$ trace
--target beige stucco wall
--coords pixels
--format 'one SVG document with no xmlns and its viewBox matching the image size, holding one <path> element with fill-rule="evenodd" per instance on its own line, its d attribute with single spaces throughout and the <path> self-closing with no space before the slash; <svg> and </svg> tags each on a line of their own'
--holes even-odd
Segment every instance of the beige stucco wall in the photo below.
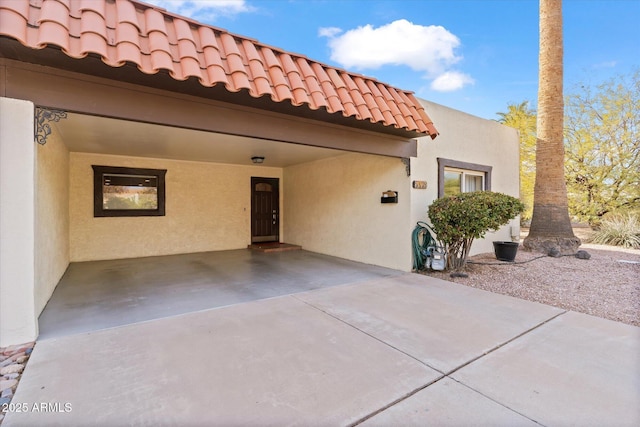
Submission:
<svg viewBox="0 0 640 427">
<path fill-rule="evenodd" d="M 410 200 L 408 196 L 409 182 L 404 166 L 399 159 L 363 154 L 347 154 L 336 157 L 284 168 L 285 208 L 287 215 L 284 228 L 287 242 L 301 245 L 307 250 L 367 263 L 409 271 L 411 267 L 410 226 L 409 220 Z M 389 190 L 399 191 L 399 204 L 381 204 L 380 199 L 383 192 Z"/>
<path fill-rule="evenodd" d="M 48 136 L 46 144 L 42 145 L 36 144 L 36 223 L 35 236 L 36 240 L 35 251 L 35 301 L 36 313 L 40 314 L 50 297 L 69 264 L 69 152 L 57 133 L 54 124 L 52 134 Z"/>
<path fill-rule="evenodd" d="M 32 102 L 0 97 L 0 347 L 32 341 L 37 337 L 38 329 L 34 300 L 34 270 L 35 222 L 35 171 L 34 106 Z"/>
<path fill-rule="evenodd" d="M 519 197 L 519 139 L 517 130 L 494 121 L 484 119 L 428 101 L 420 100 L 441 134 L 433 141 L 429 138 L 419 138 L 418 143 L 418 157 L 411 160 L 412 180 L 426 180 L 429 187 L 425 190 L 411 189 L 412 201 L 411 221 L 414 226 L 417 221 L 427 219 L 427 211 L 429 204 L 438 197 L 438 157 L 470 163 L 492 166 L 491 190 Z M 519 219 L 515 219 L 496 232 L 488 232 L 484 239 L 473 241 L 472 254 L 493 251 L 492 240 L 512 241 L 512 235 L 519 236 Z"/>
<path fill-rule="evenodd" d="M 71 261 L 100 260 L 246 248 L 250 241 L 250 176 L 282 178 L 282 169 L 256 166 L 248 166 L 143 158 L 138 158 L 81 153 L 70 153 L 70 237 Z M 113 217 L 93 218 L 93 171 L 90 165 L 98 165 L 166 169 L 166 217 Z M 285 216 L 281 214 L 281 225 Z M 281 193 L 281 206 L 284 201 Z"/>
</svg>

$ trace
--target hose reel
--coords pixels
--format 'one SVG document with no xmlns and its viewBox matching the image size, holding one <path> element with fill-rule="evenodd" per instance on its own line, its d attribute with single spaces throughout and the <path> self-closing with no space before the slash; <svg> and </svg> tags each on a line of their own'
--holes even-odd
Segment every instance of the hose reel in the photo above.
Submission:
<svg viewBox="0 0 640 427">
<path fill-rule="evenodd" d="M 425 222 L 419 221 L 416 226 L 412 234 L 412 241 L 414 260 L 414 269 L 417 271 L 427 269 L 442 271 L 446 269 L 446 253 L 443 244 L 434 238 L 435 233 L 431 227 Z"/>
</svg>

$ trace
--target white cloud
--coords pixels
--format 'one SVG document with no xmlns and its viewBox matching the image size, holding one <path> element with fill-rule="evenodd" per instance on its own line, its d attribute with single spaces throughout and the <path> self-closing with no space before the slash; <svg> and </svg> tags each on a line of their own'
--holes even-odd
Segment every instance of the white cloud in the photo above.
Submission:
<svg viewBox="0 0 640 427">
<path fill-rule="evenodd" d="M 471 77 L 455 71 L 450 71 L 450 67 L 459 62 L 463 58 L 455 52 L 461 43 L 459 38 L 441 26 L 424 26 L 415 24 L 403 19 L 376 28 L 370 25 L 366 25 L 344 32 L 336 27 L 320 28 L 319 35 L 328 37 L 331 51 L 331 58 L 346 68 L 361 69 L 376 69 L 385 65 L 405 65 L 416 71 L 422 72 L 427 79 L 434 79 L 431 87 L 437 90 L 448 88 L 443 90 L 455 90 L 473 82 Z"/>
<path fill-rule="evenodd" d="M 318 35 L 322 37 L 327 37 L 332 38 L 343 31 L 342 29 L 335 27 L 320 27 L 318 31 Z"/>
<path fill-rule="evenodd" d="M 143 0 L 148 3 L 153 4 L 159 7 L 164 8 L 171 12 L 195 19 L 203 20 L 210 19 L 214 19 L 218 16 L 223 15 L 231 15 L 244 12 L 248 12 L 252 10 L 250 6 L 246 4 L 245 0 Z"/>
<path fill-rule="evenodd" d="M 443 92 L 448 92 L 458 90 L 462 88 L 466 85 L 475 83 L 474 79 L 472 79 L 469 75 L 455 71 L 448 71 L 443 73 L 437 77 L 432 81 L 430 86 L 432 90 Z"/>
</svg>

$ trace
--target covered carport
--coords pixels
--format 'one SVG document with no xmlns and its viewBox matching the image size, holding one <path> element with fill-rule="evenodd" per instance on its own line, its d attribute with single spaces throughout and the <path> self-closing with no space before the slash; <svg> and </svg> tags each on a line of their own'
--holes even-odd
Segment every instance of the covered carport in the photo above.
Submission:
<svg viewBox="0 0 640 427">
<path fill-rule="evenodd" d="M 379 205 L 382 191 L 409 189 L 404 160 L 416 154 L 415 137 L 437 134 L 426 113 L 411 93 L 234 35 L 135 1 L 75 3 L 56 2 L 33 3 L 26 1 L 3 3 L 0 9 L 0 90 L 1 100 L 0 167 L 2 178 L 0 277 L 2 320 L 0 346 L 32 340 L 38 335 L 37 319 L 70 263 L 242 249 L 262 239 L 294 243 L 312 251 L 404 270 L 411 264 L 406 238 L 409 198 L 404 196 L 394 207 Z M 100 216 L 97 211 L 95 166 L 164 171 L 166 175 L 166 209 L 156 216 Z M 276 224 L 275 230 L 259 234 L 252 223 L 252 178 L 276 179 L 279 196 L 266 223 Z M 363 233 L 365 229 L 380 231 L 377 242 Z M 384 248 L 403 248 L 388 258 Z"/>
</svg>

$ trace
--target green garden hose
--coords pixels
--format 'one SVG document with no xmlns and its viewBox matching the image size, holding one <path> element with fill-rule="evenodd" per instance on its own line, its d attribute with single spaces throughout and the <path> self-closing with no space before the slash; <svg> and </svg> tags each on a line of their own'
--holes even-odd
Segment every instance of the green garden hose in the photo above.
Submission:
<svg viewBox="0 0 640 427">
<path fill-rule="evenodd" d="M 427 248 L 431 246 L 437 246 L 437 242 L 433 236 L 435 234 L 429 225 L 424 222 L 419 221 L 414 229 L 412 233 L 413 263 L 414 270 L 418 271 L 425 269 Z"/>
</svg>

